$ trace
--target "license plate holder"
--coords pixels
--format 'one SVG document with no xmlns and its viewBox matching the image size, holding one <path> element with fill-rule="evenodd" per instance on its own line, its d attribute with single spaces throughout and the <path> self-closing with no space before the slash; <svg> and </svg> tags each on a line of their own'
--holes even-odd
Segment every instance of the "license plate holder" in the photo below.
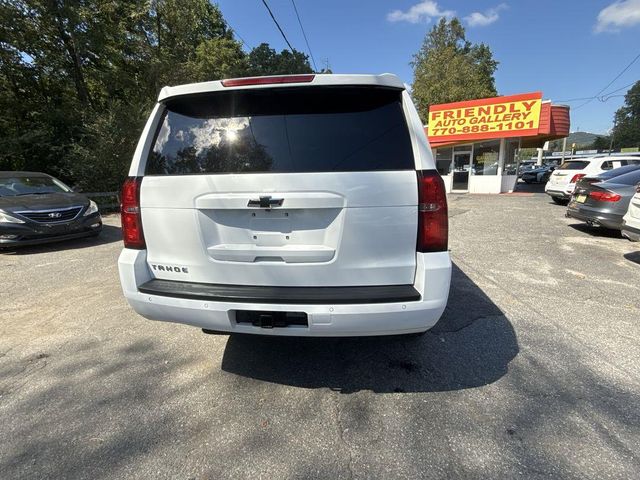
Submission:
<svg viewBox="0 0 640 480">
<path fill-rule="evenodd" d="M 586 202 L 587 196 L 588 195 L 581 194 L 576 196 L 576 202 L 582 204 Z"/>
<path fill-rule="evenodd" d="M 250 324 L 254 326 L 267 329 L 278 328 L 284 328 L 292 325 L 301 326 L 308 326 L 308 318 L 305 312 L 264 311 L 242 310 L 237 310 L 235 313 L 235 319 L 237 324 Z"/>
</svg>

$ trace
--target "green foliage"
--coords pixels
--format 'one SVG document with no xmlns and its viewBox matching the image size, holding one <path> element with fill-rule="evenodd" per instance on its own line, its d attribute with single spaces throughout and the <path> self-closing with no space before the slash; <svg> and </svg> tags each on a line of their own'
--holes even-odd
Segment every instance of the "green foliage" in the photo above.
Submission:
<svg viewBox="0 0 640 480">
<path fill-rule="evenodd" d="M 520 148 L 518 152 L 518 160 L 522 160 L 529 159 L 537 155 L 537 149 L 535 148 Z"/>
<path fill-rule="evenodd" d="M 627 92 L 625 96 L 625 103 L 621 108 L 616 111 L 614 128 L 612 133 L 615 148 L 640 147 L 640 81 L 637 81 Z"/>
<path fill-rule="evenodd" d="M 586 148 L 588 149 L 603 150 L 608 150 L 610 146 L 610 137 L 606 136 L 597 136 L 592 143 Z"/>
<path fill-rule="evenodd" d="M 230 78 L 247 74 L 247 60 L 239 44 L 235 40 L 227 38 L 213 38 L 201 42 L 196 49 L 194 58 L 188 62 L 186 70 L 189 75 L 189 81 L 204 81 L 223 78 Z"/>
<path fill-rule="evenodd" d="M 0 0 L 0 158 L 0 170 L 24 169 L 48 172 L 87 190 L 117 190 L 126 174 L 141 130 L 162 86 L 240 76 L 310 72 L 308 58 L 300 52 L 276 52 L 264 43 L 246 55 L 226 23 L 218 7 L 206 0 L 51 0 Z"/>
<path fill-rule="evenodd" d="M 299 74 L 312 72 L 307 55 L 295 50 L 292 52 L 285 50 L 279 53 L 269 47 L 267 43 L 262 43 L 251 51 L 248 56 L 248 61 L 247 74 L 253 76 L 294 73 Z"/>
<path fill-rule="evenodd" d="M 98 114 L 93 115 L 85 121 L 83 134 L 79 142 L 74 143 L 66 156 L 62 172 L 65 177 L 74 179 L 74 185 L 80 186 L 86 191 L 115 191 L 119 189 L 128 173 L 129 167 L 138 139 L 150 110 L 147 102 L 118 100 L 111 102 Z"/>
<path fill-rule="evenodd" d="M 414 79 L 412 89 L 412 95 L 422 120 L 426 121 L 428 117 L 429 105 L 494 96 L 497 94 L 493 75 L 499 63 L 493 59 L 491 49 L 485 44 L 474 45 L 466 40 L 464 27 L 456 17 L 448 21 L 443 17 L 425 37 L 422 47 L 414 57 L 412 64 L 414 71 Z"/>
</svg>

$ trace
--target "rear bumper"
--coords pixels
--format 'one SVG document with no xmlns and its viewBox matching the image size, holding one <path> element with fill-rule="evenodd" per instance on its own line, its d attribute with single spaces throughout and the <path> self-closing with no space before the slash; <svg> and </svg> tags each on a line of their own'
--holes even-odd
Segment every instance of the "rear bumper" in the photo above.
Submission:
<svg viewBox="0 0 640 480">
<path fill-rule="evenodd" d="M 630 240 L 635 242 L 639 242 L 640 240 L 640 229 L 629 226 L 631 225 L 623 224 L 621 228 L 621 231 L 622 235 Z"/>
<path fill-rule="evenodd" d="M 415 301 L 420 299 L 420 295 L 412 285 L 368 286 L 362 287 L 283 287 L 206 284 L 155 279 L 138 286 L 138 290 L 142 293 L 179 298 L 221 302 L 277 304 L 277 303 L 296 304 L 340 304 L 363 303 L 382 303 Z"/>
<path fill-rule="evenodd" d="M 605 213 L 583 206 L 577 207 L 573 201 L 567 209 L 566 216 L 606 228 L 620 230 L 622 227 L 623 219 L 623 215 L 609 213 Z"/>
<path fill-rule="evenodd" d="M 451 274 L 451 260 L 448 252 L 430 253 L 417 253 L 417 266 L 415 283 L 411 286 L 400 286 L 394 293 L 392 287 L 378 287 L 399 296 L 367 302 L 365 298 L 358 299 L 357 303 L 344 303 L 348 296 L 334 295 L 335 301 L 326 295 L 321 299 L 284 297 L 274 304 L 274 299 L 254 298 L 250 301 L 236 301 L 228 296 L 222 297 L 200 292 L 201 297 L 190 298 L 174 293 L 170 296 L 159 292 L 157 286 L 151 289 L 153 279 L 146 262 L 146 250 L 123 249 L 119 259 L 120 279 L 125 297 L 136 312 L 148 319 L 188 324 L 202 328 L 227 332 L 290 336 L 353 336 L 386 335 L 423 332 L 434 326 L 442 315 L 447 303 Z M 291 326 L 284 328 L 267 329 L 235 322 L 235 310 L 305 312 L 308 317 L 308 326 Z M 352 286 L 341 290 L 352 295 L 352 301 L 356 300 Z M 299 303 L 307 300 L 313 300 L 313 303 Z M 363 287 L 371 292 L 371 287 Z"/>
<path fill-rule="evenodd" d="M 572 195 L 575 188 L 575 184 L 570 184 L 562 186 L 550 185 L 548 183 L 545 187 L 545 193 L 553 197 L 565 199 L 570 199 Z"/>
</svg>

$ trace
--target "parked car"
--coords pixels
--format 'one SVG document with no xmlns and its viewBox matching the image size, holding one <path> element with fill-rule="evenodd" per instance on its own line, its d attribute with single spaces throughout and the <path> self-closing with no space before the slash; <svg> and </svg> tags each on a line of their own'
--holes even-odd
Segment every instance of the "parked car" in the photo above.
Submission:
<svg viewBox="0 0 640 480">
<path fill-rule="evenodd" d="M 544 165 L 534 169 L 523 172 L 521 177 L 524 182 L 528 184 L 537 183 L 546 183 L 552 173 L 557 167 L 556 165 Z"/>
<path fill-rule="evenodd" d="M 623 218 L 626 213 L 632 198 L 636 192 L 636 186 L 640 181 L 640 169 L 626 174 L 615 177 L 605 182 L 593 183 L 576 189 L 567 210 L 567 216 L 581 220 L 592 226 L 600 226 L 611 229 L 622 230 Z"/>
<path fill-rule="evenodd" d="M 580 187 L 584 187 L 589 184 L 607 181 L 617 176 L 632 172 L 636 170 L 640 169 L 640 160 L 636 163 L 630 163 L 627 165 L 605 171 L 595 175 L 588 175 L 582 178 L 578 181 L 576 185 L 576 189 Z"/>
<path fill-rule="evenodd" d="M 621 167 L 638 161 L 638 157 L 615 157 L 599 156 L 577 159 L 573 159 L 566 161 L 555 170 L 551 175 L 545 187 L 545 192 L 549 195 L 555 203 L 566 205 L 574 192 L 577 181 L 588 175 L 596 175 L 605 171 Z"/>
<path fill-rule="evenodd" d="M 47 174 L 34 172 L 0 171 L 0 248 L 46 243 L 98 235 L 102 228 L 102 221 L 97 205 L 82 194 L 76 193 L 61 181 Z"/>
<path fill-rule="evenodd" d="M 633 241 L 640 241 L 640 182 L 636 187 L 636 193 L 631 199 L 629 206 L 625 215 L 623 218 L 623 222 L 621 231 L 622 235 Z"/>
<path fill-rule="evenodd" d="M 518 177 L 521 178 L 523 174 L 524 173 L 532 170 L 536 168 L 537 166 L 537 160 L 524 160 L 519 163 L 518 172 Z"/>
<path fill-rule="evenodd" d="M 141 136 L 122 195 L 123 250 L 119 259 L 119 273 L 125 297 L 136 312 L 150 319 L 190 324 L 211 332 L 309 336 L 353 336 L 421 333 L 435 325 L 447 304 L 451 273 L 445 186 L 437 171 L 420 119 L 402 81 L 394 75 L 308 75 L 234 79 L 164 88 Z"/>
</svg>

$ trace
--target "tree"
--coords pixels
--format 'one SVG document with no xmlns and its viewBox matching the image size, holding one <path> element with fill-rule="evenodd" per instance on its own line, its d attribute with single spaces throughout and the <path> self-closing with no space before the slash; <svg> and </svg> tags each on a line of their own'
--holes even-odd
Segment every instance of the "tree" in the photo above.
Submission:
<svg viewBox="0 0 640 480">
<path fill-rule="evenodd" d="M 636 147 L 640 147 L 640 81 L 638 81 L 626 92 L 624 105 L 615 112 L 614 127 L 612 133 L 613 140 L 615 148 Z"/>
<path fill-rule="evenodd" d="M 608 150 L 610 146 L 610 137 L 606 136 L 597 136 L 594 140 L 591 145 L 588 146 L 588 149 L 601 150 Z"/>
<path fill-rule="evenodd" d="M 187 71 L 191 81 L 206 81 L 210 80 L 235 77 L 245 75 L 247 71 L 247 61 L 246 57 L 242 51 L 240 43 L 232 39 L 226 38 L 214 38 L 203 41 L 199 44 L 196 49 L 194 58 L 188 62 Z"/>
<path fill-rule="evenodd" d="M 263 43 L 252 49 L 248 56 L 247 61 L 248 64 L 246 74 L 252 76 L 287 74 L 295 74 L 312 73 L 313 71 L 309 63 L 308 56 L 303 53 L 296 50 L 292 52 L 285 50 L 278 53 L 266 43 Z"/>
<path fill-rule="evenodd" d="M 91 190 L 117 190 L 125 178 L 140 132 L 162 86 L 240 76 L 312 72 L 307 57 L 300 52 L 276 52 L 264 43 L 247 54 L 235 39 L 219 8 L 208 0 L 13 0 L 0 0 L 0 166 L 0 170 L 26 169 L 51 173 L 70 183 Z"/>
<path fill-rule="evenodd" d="M 474 45 L 466 40 L 464 28 L 458 19 L 454 18 L 449 21 L 443 17 L 425 37 L 422 47 L 414 56 L 412 64 L 414 71 L 412 94 L 418 110 L 423 121 L 427 121 L 429 105 L 494 96 L 498 94 L 495 87 L 494 73 L 497 68 L 498 62 L 494 60 L 490 48 L 484 44 Z"/>
</svg>

